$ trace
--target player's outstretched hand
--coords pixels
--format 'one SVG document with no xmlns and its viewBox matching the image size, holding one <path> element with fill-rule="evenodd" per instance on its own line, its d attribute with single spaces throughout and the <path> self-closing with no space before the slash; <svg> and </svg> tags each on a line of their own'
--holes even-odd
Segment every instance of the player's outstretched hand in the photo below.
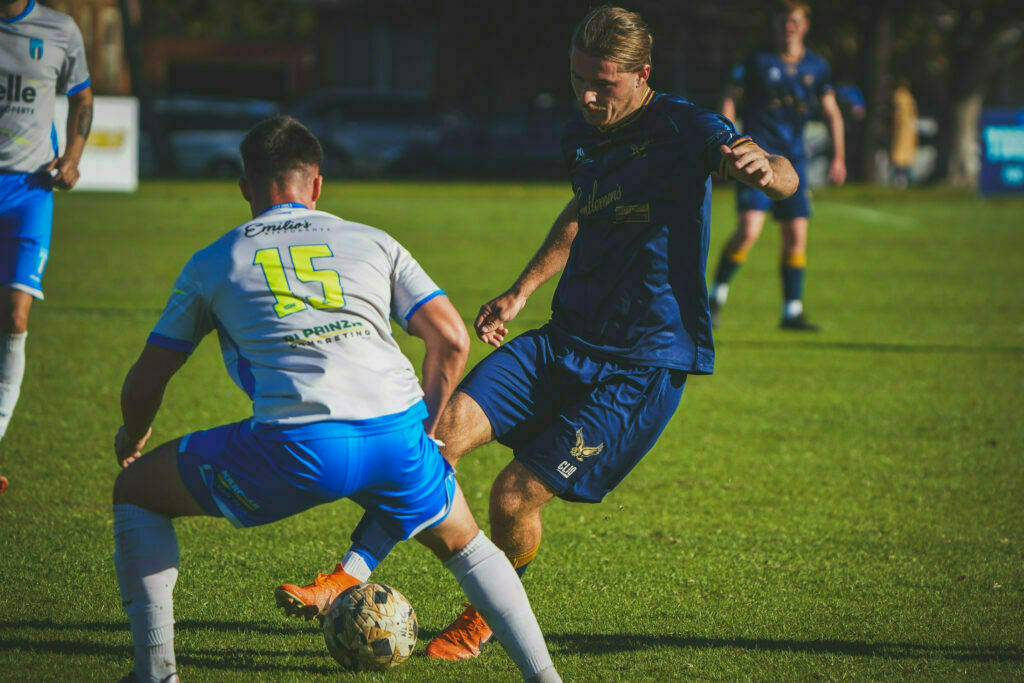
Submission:
<svg viewBox="0 0 1024 683">
<path fill-rule="evenodd" d="M 115 452 L 118 462 L 122 468 L 128 467 L 133 462 L 141 456 L 141 450 L 152 433 L 152 428 L 148 429 L 144 436 L 137 441 L 132 442 L 128 439 L 125 426 L 122 425 L 116 434 L 114 444 Z"/>
<path fill-rule="evenodd" d="M 738 180 L 747 179 L 745 183 L 749 185 L 751 180 L 761 187 L 768 187 L 774 180 L 774 174 L 767 153 L 755 144 L 746 144 L 734 149 L 722 144 L 720 150 L 723 157 L 726 161 L 726 167 L 730 176 Z"/>
<path fill-rule="evenodd" d="M 847 173 L 846 165 L 843 159 L 834 158 L 830 164 L 829 173 L 829 181 L 836 185 L 842 185 L 845 181 Z"/>
<path fill-rule="evenodd" d="M 59 189 L 66 190 L 72 189 L 77 182 L 80 176 L 77 161 L 67 157 L 60 157 L 55 159 L 47 166 L 46 171 L 52 176 L 54 186 Z"/>
<path fill-rule="evenodd" d="M 525 304 L 525 299 L 517 296 L 511 292 L 506 292 L 483 305 L 474 323 L 475 332 L 480 340 L 497 348 L 509 332 L 504 323 L 511 321 L 520 311 Z"/>
</svg>

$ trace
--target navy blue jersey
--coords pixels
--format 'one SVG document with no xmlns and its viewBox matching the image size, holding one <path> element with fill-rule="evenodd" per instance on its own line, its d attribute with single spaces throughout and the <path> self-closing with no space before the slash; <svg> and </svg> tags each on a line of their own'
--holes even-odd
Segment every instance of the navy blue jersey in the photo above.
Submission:
<svg viewBox="0 0 1024 683">
<path fill-rule="evenodd" d="M 697 374 L 712 373 L 714 357 L 705 276 L 709 237 L 711 187 L 709 174 L 722 163 L 719 145 L 735 146 L 745 141 L 725 117 L 697 107 L 683 98 L 651 92 L 647 95 L 641 108 L 611 129 L 599 130 L 577 115 L 563 131 L 562 152 L 568 166 L 577 203 L 579 228 L 552 302 L 552 324 L 571 338 L 571 343 L 594 354 L 637 365 L 670 367 Z"/>
<path fill-rule="evenodd" d="M 802 136 L 804 127 L 824 95 L 832 91 L 830 66 L 819 55 L 807 50 L 799 63 L 793 64 L 785 62 L 775 51 L 755 51 L 732 70 L 731 82 L 742 90 L 742 106 L 738 114 L 743 122 L 744 133 L 750 135 L 767 151 L 785 156 L 793 160 L 801 160 L 804 155 Z"/>
</svg>

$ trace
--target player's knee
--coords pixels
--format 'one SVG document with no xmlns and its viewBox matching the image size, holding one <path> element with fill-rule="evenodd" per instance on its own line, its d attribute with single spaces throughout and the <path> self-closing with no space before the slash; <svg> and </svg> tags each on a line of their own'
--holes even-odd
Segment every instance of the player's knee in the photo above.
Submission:
<svg viewBox="0 0 1024 683">
<path fill-rule="evenodd" d="M 544 485 L 531 473 L 516 462 L 514 462 L 502 472 L 495 481 L 491 491 L 490 508 L 491 520 L 512 519 L 531 514 L 540 509 L 551 496 Z"/>
<path fill-rule="evenodd" d="M 9 306 L 0 319 L 0 323 L 4 332 L 8 334 L 20 334 L 27 331 L 28 318 L 29 308 L 20 306 Z"/>
</svg>

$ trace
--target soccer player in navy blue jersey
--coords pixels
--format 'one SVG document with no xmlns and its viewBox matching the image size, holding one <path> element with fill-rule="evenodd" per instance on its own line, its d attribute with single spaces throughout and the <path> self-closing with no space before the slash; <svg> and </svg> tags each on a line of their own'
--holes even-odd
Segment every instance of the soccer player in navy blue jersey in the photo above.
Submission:
<svg viewBox="0 0 1024 683">
<path fill-rule="evenodd" d="M 810 9 L 807 4 L 793 0 L 782 0 L 774 18 L 775 50 L 753 51 L 733 71 L 730 89 L 722 104 L 722 113 L 731 120 L 736 119 L 736 101 L 742 99 L 741 112 L 744 133 L 753 137 L 766 150 L 790 158 L 800 177 L 800 185 L 796 193 L 781 202 L 756 189 L 742 186 L 737 188 L 738 227 L 726 244 L 716 269 L 711 296 L 712 321 L 715 325 L 728 296 L 730 282 L 761 234 L 767 209 L 780 222 L 783 238 L 781 271 L 784 303 L 781 324 L 782 330 L 815 331 L 819 328 L 810 323 L 803 314 L 803 293 L 808 221 L 811 214 L 805 171 L 805 155 L 802 139 L 804 127 L 816 108 L 820 107 L 828 124 L 833 144 L 833 157 L 829 171 L 829 181 L 842 185 L 846 176 L 843 119 L 832 88 L 830 67 L 825 60 L 804 47 L 804 38 L 810 26 Z"/>
<path fill-rule="evenodd" d="M 767 153 L 749 137 L 738 135 L 730 120 L 676 96 L 654 92 L 649 86 L 652 37 L 640 15 L 606 5 L 589 13 L 574 32 L 570 52 L 571 81 L 581 113 L 564 129 L 562 148 L 574 194 L 519 278 L 506 292 L 482 306 L 474 326 L 479 339 L 498 348 L 467 376 L 440 417 L 437 432 L 447 458 L 453 465 L 472 449 L 495 440 L 513 449 L 514 458 L 493 483 L 490 505 L 492 537 L 521 574 L 538 551 L 542 533 L 541 508 L 553 498 L 596 503 L 612 490 L 651 448 L 678 405 L 688 374 L 711 374 L 714 356 L 705 273 L 708 245 L 712 172 L 736 179 L 780 201 L 795 192 L 799 180 L 788 159 Z M 427 656 L 449 659 L 474 657 L 491 636 L 490 628 L 471 606 L 428 645 Z M 503 344 L 508 328 L 535 289 L 562 270 L 549 323 Z"/>
</svg>

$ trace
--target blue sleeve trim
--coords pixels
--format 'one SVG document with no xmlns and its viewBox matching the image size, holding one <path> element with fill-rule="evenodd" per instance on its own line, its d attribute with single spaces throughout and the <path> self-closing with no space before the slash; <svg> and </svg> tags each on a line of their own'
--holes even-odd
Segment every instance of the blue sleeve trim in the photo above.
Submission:
<svg viewBox="0 0 1024 683">
<path fill-rule="evenodd" d="M 54 123 L 51 123 L 51 143 L 53 151 L 55 157 L 59 156 L 59 148 L 57 131 Z"/>
<path fill-rule="evenodd" d="M 71 96 L 91 86 L 91 79 L 87 78 L 86 80 L 68 90 L 66 94 L 69 96 Z"/>
<path fill-rule="evenodd" d="M 424 305 L 435 297 L 445 295 L 445 291 L 439 289 L 429 294 L 414 305 L 406 315 L 404 321 L 408 321 L 414 313 Z"/>
<path fill-rule="evenodd" d="M 194 345 L 190 342 L 169 337 L 153 332 L 148 337 L 147 342 L 173 350 L 184 352 L 190 354 L 194 349 Z"/>
</svg>

